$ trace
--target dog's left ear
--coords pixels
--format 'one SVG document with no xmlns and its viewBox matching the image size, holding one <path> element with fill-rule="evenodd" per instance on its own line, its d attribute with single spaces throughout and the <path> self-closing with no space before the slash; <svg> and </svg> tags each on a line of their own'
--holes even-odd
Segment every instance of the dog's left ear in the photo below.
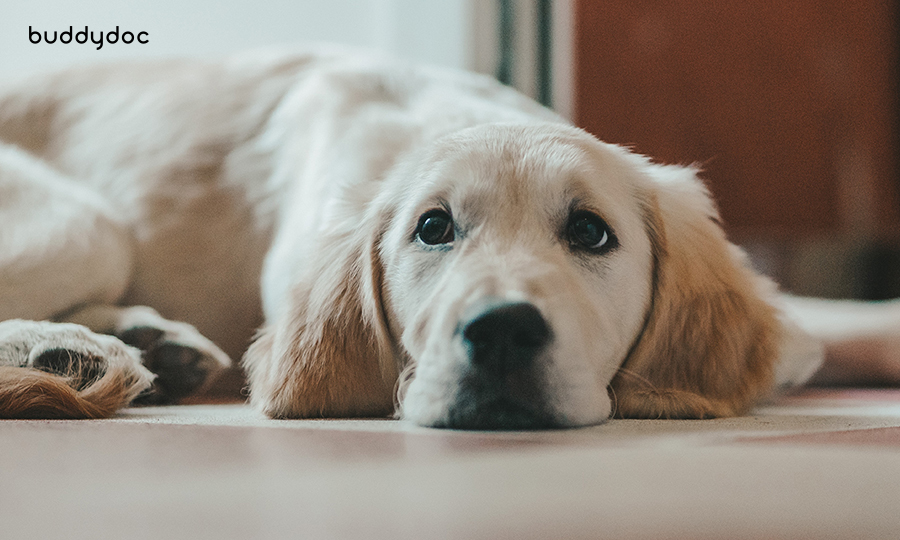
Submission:
<svg viewBox="0 0 900 540">
<path fill-rule="evenodd" d="M 645 164 L 653 180 L 645 202 L 645 210 L 655 263 L 652 303 L 644 329 L 610 386 L 617 416 L 635 418 L 698 418 L 731 416 L 743 413 L 770 388 L 781 330 L 776 311 L 765 299 L 775 297 L 774 284 L 751 270 L 744 254 L 727 240 L 719 224 L 717 212 L 705 188 L 691 168 Z"/>
<path fill-rule="evenodd" d="M 394 410 L 394 387 L 398 374 L 382 302 L 382 267 L 378 253 L 379 229 L 362 224 L 353 231 L 333 234 L 322 238 L 316 257 L 293 287 L 287 308 L 276 321 L 268 321 L 244 356 L 244 365 L 248 372 L 251 402 L 272 418 L 387 416 Z"/>
</svg>

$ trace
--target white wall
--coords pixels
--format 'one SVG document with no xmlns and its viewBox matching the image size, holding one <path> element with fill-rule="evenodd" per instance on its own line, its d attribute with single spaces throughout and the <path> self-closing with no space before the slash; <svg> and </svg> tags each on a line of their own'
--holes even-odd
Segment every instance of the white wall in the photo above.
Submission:
<svg viewBox="0 0 900 540">
<path fill-rule="evenodd" d="M 216 56 L 255 47 L 323 41 L 374 48 L 415 61 L 478 71 L 494 74 L 498 51 L 496 2 L 492 0 L 0 0 L 0 83 L 35 71 L 126 58 L 184 56 Z M 572 0 L 554 0 L 553 88 L 554 106 L 564 117 L 571 114 L 571 50 Z M 517 66 L 513 84 L 525 93 L 534 96 L 534 0 L 517 0 Z M 71 26 L 75 33 L 87 26 L 97 36 L 119 27 L 120 33 L 146 31 L 149 35 L 149 44 L 104 44 L 99 51 L 94 44 L 32 44 L 29 39 L 29 26 L 42 34 L 65 31 Z"/>
<path fill-rule="evenodd" d="M 129 57 L 149 57 L 195 55 L 211 56 L 260 46 L 311 41 L 330 41 L 381 49 L 413 60 L 462 68 L 476 68 L 473 33 L 474 3 L 482 0 L 93 0 L 0 0 L 0 81 L 43 69 Z M 63 31 L 72 26 L 75 32 L 87 26 L 95 32 L 113 30 L 118 24 L 120 31 L 149 32 L 149 44 L 105 45 L 99 50 L 92 44 L 31 44 L 28 33 L 29 25 L 37 31 Z"/>
</svg>

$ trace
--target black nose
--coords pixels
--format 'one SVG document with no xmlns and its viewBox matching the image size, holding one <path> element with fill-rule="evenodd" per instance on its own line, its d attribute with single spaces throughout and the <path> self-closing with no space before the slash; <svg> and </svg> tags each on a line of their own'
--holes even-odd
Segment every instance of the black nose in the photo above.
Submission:
<svg viewBox="0 0 900 540">
<path fill-rule="evenodd" d="M 546 321 L 536 307 L 529 303 L 520 302 L 494 305 L 482 310 L 462 325 L 462 336 L 473 365 L 489 371 L 503 373 L 531 367 L 538 353 L 545 348 L 552 338 L 552 333 Z"/>
</svg>

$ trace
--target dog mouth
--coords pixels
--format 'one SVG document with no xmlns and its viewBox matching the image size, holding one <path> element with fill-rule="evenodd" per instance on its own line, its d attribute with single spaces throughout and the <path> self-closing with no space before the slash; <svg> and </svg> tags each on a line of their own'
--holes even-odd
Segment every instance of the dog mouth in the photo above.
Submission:
<svg viewBox="0 0 900 540">
<path fill-rule="evenodd" d="M 419 368 L 410 371 L 401 399 L 404 408 L 402 416 L 426 427 L 466 430 L 537 430 L 567 427 L 554 405 L 546 371 L 553 362 L 554 331 L 538 307 L 529 302 L 488 298 L 466 311 L 450 337 L 452 361 L 447 361 L 446 346 L 440 348 L 443 354 L 428 356 L 428 361 L 415 363 Z"/>
<path fill-rule="evenodd" d="M 553 338 L 550 326 L 537 308 L 531 303 L 490 299 L 469 312 L 454 334 L 465 352 L 465 367 L 443 419 L 434 427 L 480 430 L 523 430 L 548 429 L 559 427 L 547 409 L 540 366 L 548 346 Z"/>
<path fill-rule="evenodd" d="M 432 426 L 438 428 L 472 430 L 530 430 L 553 429 L 563 427 L 555 418 L 546 402 L 540 379 L 532 370 L 524 370 L 503 374 L 494 373 L 476 368 L 469 370 L 460 382 L 454 397 L 443 418 Z"/>
<path fill-rule="evenodd" d="M 536 307 L 529 303 L 489 299 L 469 311 L 455 331 L 455 336 L 465 352 L 465 366 L 444 418 L 437 427 L 484 430 L 517 430 L 549 428 L 554 427 L 551 417 L 545 412 L 537 366 L 538 360 L 553 337 L 549 325 Z"/>
<path fill-rule="evenodd" d="M 551 417 L 539 411 L 534 411 L 504 399 L 496 399 L 491 401 L 482 402 L 479 406 L 452 408 L 443 422 L 432 426 L 437 428 L 466 430 L 509 431 L 525 431 L 557 429 L 562 427 L 553 421 Z"/>
</svg>

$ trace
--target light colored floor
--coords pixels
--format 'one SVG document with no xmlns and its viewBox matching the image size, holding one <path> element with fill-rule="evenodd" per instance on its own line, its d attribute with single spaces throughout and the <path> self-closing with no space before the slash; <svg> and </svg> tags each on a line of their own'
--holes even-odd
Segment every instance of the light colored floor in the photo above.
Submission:
<svg viewBox="0 0 900 540">
<path fill-rule="evenodd" d="M 757 410 L 751 417 L 703 421 L 615 421 L 588 429 L 524 433 L 474 433 L 421 429 L 390 421 L 273 421 L 239 404 L 131 409 L 114 419 L 101 421 L 0 421 L 0 539 L 81 539 L 454 538 L 466 539 L 595 538 L 699 539 L 710 538 L 900 538 L 900 391 L 809 391 Z"/>
</svg>

